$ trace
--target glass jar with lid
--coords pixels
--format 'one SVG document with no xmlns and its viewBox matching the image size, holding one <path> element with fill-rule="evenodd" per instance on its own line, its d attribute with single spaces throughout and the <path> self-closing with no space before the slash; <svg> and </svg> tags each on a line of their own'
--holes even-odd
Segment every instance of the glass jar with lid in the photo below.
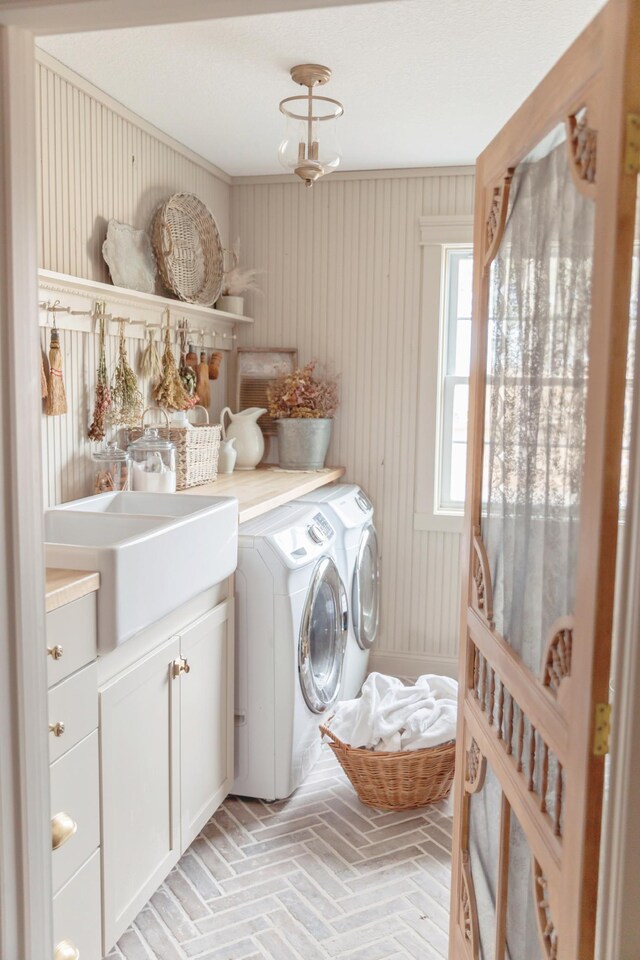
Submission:
<svg viewBox="0 0 640 960">
<path fill-rule="evenodd" d="M 175 492 L 177 475 L 176 466 L 176 448 L 174 443 L 162 437 L 158 426 L 146 426 L 141 437 L 129 444 L 128 453 L 132 462 L 131 468 L 132 482 L 131 487 L 134 491 L 157 492 Z"/>
<path fill-rule="evenodd" d="M 94 477 L 94 493 L 97 494 L 130 490 L 131 477 L 129 453 L 119 448 L 115 440 L 105 440 L 100 448 L 92 453 L 92 460 L 96 465 Z"/>
</svg>

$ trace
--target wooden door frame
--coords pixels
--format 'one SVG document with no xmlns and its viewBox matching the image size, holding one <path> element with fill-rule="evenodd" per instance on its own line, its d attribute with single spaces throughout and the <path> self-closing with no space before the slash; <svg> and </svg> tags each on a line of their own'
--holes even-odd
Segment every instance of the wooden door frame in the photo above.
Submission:
<svg viewBox="0 0 640 960">
<path fill-rule="evenodd" d="M 0 460 L 3 481 L 0 499 L 0 736 L 2 775 L 0 782 L 0 913 L 1 917 L 0 954 L 9 957 L 48 957 L 51 950 L 51 924 L 46 682 L 44 657 L 44 591 L 41 514 L 40 401 L 36 361 L 38 355 L 37 326 L 24 321 L 37 313 L 37 243 L 35 107 L 33 37 L 38 34 L 137 25 L 311 8 L 319 0 L 148 0 L 134 5 L 128 0 L 0 0 L 0 168 L 2 187 L 0 194 L 0 406 Z M 625 891 L 630 914 L 634 909 L 620 876 L 613 870 L 607 878 L 613 902 L 624 903 Z M 623 851 L 634 826 L 616 818 L 611 825 L 612 843 Z M 620 726 L 632 729 L 634 700 L 620 696 Z M 324 5 L 344 5 L 348 0 L 324 0 Z M 636 618 L 640 612 L 640 597 L 632 604 Z"/>
<path fill-rule="evenodd" d="M 564 824 L 564 877 L 570 877 L 567 915 L 581 918 L 575 925 L 565 923 L 560 957 L 593 957 L 593 925 L 590 920 L 597 895 L 599 867 L 597 857 L 585 858 L 584 835 L 598 838 L 602 821 L 600 788 L 604 773 L 604 758 L 594 756 L 592 748 L 596 720 L 591 705 L 608 702 L 610 644 L 596 641 L 612 634 L 619 464 L 616 454 L 621 441 L 625 380 L 610 373 L 625 369 L 633 222 L 626 211 L 635 207 L 636 177 L 624 172 L 623 159 L 627 113 L 640 110 L 640 75 L 631 38 L 639 38 L 640 4 L 637 0 L 611 0 L 550 72 L 478 160 L 476 176 L 475 252 L 492 249 L 485 235 L 492 206 L 499 244 L 511 171 L 556 124 L 588 103 L 593 126 L 598 130 L 598 203 L 596 208 L 589 386 L 586 411 L 589 440 L 584 472 L 583 503 L 591 508 L 582 514 L 577 575 L 576 635 L 580 637 L 582 658 L 573 658 L 571 685 L 583 694 L 571 698 L 570 712 L 547 723 L 547 730 L 567 746 L 567 804 L 577 815 Z M 486 363 L 486 323 L 475 323 L 473 350 L 475 360 L 470 389 L 468 491 L 463 560 L 460 680 L 462 696 L 472 685 L 471 643 L 466 640 L 474 626 L 471 573 L 475 562 L 474 525 L 480 515 L 484 420 L 483 382 Z M 464 772 L 469 744 L 464 742 L 465 718 L 474 719 L 472 700 L 460 711 L 458 731 L 456 813 L 459 832 L 454 841 L 454 874 L 464 886 L 465 867 L 461 851 L 467 836 Z M 463 936 L 464 918 L 458 904 L 451 903 L 451 957 L 471 956 L 474 930 Z M 483 257 L 475 256 L 474 317 L 486 317 L 489 278 Z M 537 730 L 548 712 L 532 685 L 518 684 L 525 710 Z M 498 923 L 504 906 L 504 876 L 498 871 Z M 593 789 L 585 794 L 575 787 L 587 768 Z M 544 846 L 549 864 L 561 862 L 548 837 Z M 509 659 L 509 647 L 503 643 L 498 656 Z M 618 719 L 627 728 L 632 718 L 627 715 Z M 522 797 L 521 809 L 531 808 Z M 583 183 L 584 193 L 594 190 Z"/>
</svg>

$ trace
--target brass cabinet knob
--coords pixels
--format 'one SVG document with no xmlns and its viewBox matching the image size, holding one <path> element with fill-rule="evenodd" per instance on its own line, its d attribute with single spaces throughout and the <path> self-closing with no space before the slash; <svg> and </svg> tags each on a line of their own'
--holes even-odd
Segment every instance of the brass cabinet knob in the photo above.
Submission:
<svg viewBox="0 0 640 960">
<path fill-rule="evenodd" d="M 64 734 L 65 730 L 65 724 L 61 721 L 56 722 L 49 724 L 49 732 L 53 734 L 56 737 L 60 737 Z"/>
<path fill-rule="evenodd" d="M 191 668 L 186 658 L 179 658 L 174 661 L 172 667 L 172 675 L 174 679 L 178 677 L 182 674 L 188 674 Z"/>
<path fill-rule="evenodd" d="M 55 645 L 55 646 L 47 648 L 47 654 L 55 660 L 60 660 L 63 655 L 63 647 L 59 645 Z"/>
<path fill-rule="evenodd" d="M 63 940 L 55 947 L 54 951 L 53 960 L 80 960 L 80 952 L 70 940 Z"/>
<path fill-rule="evenodd" d="M 77 832 L 77 824 L 66 812 L 60 812 L 51 819 L 52 847 L 54 851 L 60 847 Z"/>
</svg>

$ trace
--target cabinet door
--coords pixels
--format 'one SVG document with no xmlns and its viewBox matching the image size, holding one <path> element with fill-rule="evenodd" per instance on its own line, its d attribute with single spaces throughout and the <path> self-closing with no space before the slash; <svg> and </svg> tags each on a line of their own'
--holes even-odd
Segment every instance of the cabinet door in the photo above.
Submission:
<svg viewBox="0 0 640 960">
<path fill-rule="evenodd" d="M 179 659 L 180 638 L 174 637 L 120 675 L 100 691 L 102 808 L 104 950 L 105 954 L 155 891 L 180 856 L 179 787 L 179 680 L 174 678 L 173 663 Z"/>
<path fill-rule="evenodd" d="M 185 630 L 181 636 L 181 653 L 190 670 L 181 674 L 181 804 L 182 848 L 187 847 L 228 793 L 233 776 L 233 603 L 227 600 Z"/>
</svg>

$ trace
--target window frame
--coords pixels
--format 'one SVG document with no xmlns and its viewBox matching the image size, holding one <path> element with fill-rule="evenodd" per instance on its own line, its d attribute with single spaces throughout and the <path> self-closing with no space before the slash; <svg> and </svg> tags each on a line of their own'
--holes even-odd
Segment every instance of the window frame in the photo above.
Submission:
<svg viewBox="0 0 640 960">
<path fill-rule="evenodd" d="M 421 294 L 418 393 L 418 406 L 416 420 L 416 459 L 414 509 L 414 530 L 461 533 L 463 528 L 464 510 L 442 507 L 438 502 L 442 447 L 442 424 L 446 337 L 449 319 L 445 312 L 447 304 L 447 291 L 445 286 L 447 249 L 473 248 L 473 214 L 427 216 L 420 218 L 420 245 L 422 249 L 422 290 Z"/>
</svg>

